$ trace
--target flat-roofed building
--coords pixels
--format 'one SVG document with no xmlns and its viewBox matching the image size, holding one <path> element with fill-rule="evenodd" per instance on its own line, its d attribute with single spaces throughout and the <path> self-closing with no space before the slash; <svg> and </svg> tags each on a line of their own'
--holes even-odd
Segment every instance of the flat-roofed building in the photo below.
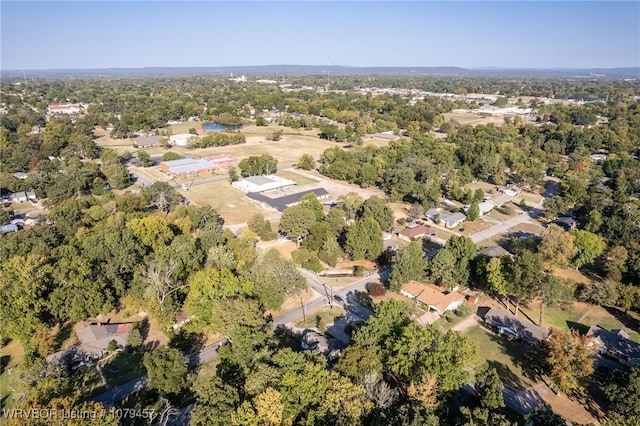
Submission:
<svg viewBox="0 0 640 426">
<path fill-rule="evenodd" d="M 253 193 L 260 193 L 277 189 L 282 189 L 294 186 L 296 182 L 273 175 L 268 175 L 264 176 L 252 176 L 246 177 L 239 181 L 233 182 L 233 186 L 246 192 Z"/>
<path fill-rule="evenodd" d="M 184 176 L 188 175 L 210 173 L 217 169 L 217 165 L 209 161 L 202 159 L 195 159 L 188 157 L 182 159 L 162 162 L 159 167 L 161 171 L 168 173 L 174 176 Z"/>
</svg>

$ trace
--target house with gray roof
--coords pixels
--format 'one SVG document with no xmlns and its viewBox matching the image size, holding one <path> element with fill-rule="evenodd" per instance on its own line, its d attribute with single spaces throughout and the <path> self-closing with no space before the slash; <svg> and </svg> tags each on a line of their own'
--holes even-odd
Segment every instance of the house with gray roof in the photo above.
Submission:
<svg viewBox="0 0 640 426">
<path fill-rule="evenodd" d="M 446 214 L 440 216 L 440 222 L 446 226 L 444 227 L 451 228 L 455 228 L 466 219 L 466 215 L 457 211 L 456 213 Z"/>
<path fill-rule="evenodd" d="M 587 331 L 587 336 L 593 337 L 595 343 L 598 348 L 598 352 L 613 358 L 622 364 L 631 367 L 640 366 L 640 344 L 630 340 L 629 335 L 623 330 L 619 329 L 615 329 L 608 331 L 598 326 L 593 326 Z"/>
<path fill-rule="evenodd" d="M 72 364 L 89 359 L 93 359 L 101 357 L 107 349 L 111 341 L 115 341 L 119 347 L 125 347 L 128 334 L 133 323 L 105 324 L 99 322 L 85 326 L 76 330 L 76 334 L 81 343 L 65 350 L 57 352 L 46 357 L 47 362 L 52 363 L 68 362 Z"/>
<path fill-rule="evenodd" d="M 549 330 L 522 319 L 500 308 L 491 308 L 484 314 L 483 318 L 484 322 L 498 330 L 499 334 L 510 336 L 531 344 L 537 344 L 548 339 L 549 335 Z"/>
<path fill-rule="evenodd" d="M 134 139 L 134 144 L 139 148 L 144 148 L 149 147 L 160 146 L 161 142 L 162 136 L 158 135 L 154 135 L 152 136 L 141 136 Z"/>
</svg>

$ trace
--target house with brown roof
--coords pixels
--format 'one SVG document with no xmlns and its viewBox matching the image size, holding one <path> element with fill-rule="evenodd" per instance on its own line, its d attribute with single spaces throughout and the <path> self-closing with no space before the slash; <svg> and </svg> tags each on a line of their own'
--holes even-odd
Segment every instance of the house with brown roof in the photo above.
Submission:
<svg viewBox="0 0 640 426">
<path fill-rule="evenodd" d="M 435 236 L 436 234 L 435 229 L 421 225 L 415 225 L 398 232 L 398 237 L 405 240 L 410 241 L 416 238 L 421 238 L 427 236 Z"/>
<path fill-rule="evenodd" d="M 401 293 L 421 304 L 429 309 L 438 313 L 441 315 L 450 310 L 454 310 L 463 304 L 464 300 L 464 296 L 456 291 L 449 292 L 445 289 L 434 285 L 418 283 L 412 280 L 402 286 Z"/>
</svg>

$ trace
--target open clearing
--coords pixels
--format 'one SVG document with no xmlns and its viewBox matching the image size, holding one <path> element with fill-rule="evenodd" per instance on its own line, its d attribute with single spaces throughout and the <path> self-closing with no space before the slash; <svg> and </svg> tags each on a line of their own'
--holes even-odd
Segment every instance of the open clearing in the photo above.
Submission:
<svg viewBox="0 0 640 426">
<path fill-rule="evenodd" d="M 24 363 L 24 352 L 19 341 L 11 341 L 0 349 L 1 364 L 0 371 L 0 400 L 4 409 L 13 406 L 13 400 L 10 395 L 16 390 L 18 384 L 19 374 L 16 368 Z"/>
<path fill-rule="evenodd" d="M 302 185 L 313 184 L 318 182 L 317 180 L 290 170 L 280 170 L 274 175 L 293 181 L 298 185 Z"/>
<path fill-rule="evenodd" d="M 195 186 L 191 188 L 183 194 L 189 201 L 197 205 L 202 206 L 208 205 L 214 208 L 224 219 L 226 224 L 236 224 L 245 223 L 256 214 L 261 214 L 266 215 L 270 212 L 251 202 L 246 199 L 244 192 L 233 187 L 229 182 L 223 181 L 200 186 Z"/>
</svg>

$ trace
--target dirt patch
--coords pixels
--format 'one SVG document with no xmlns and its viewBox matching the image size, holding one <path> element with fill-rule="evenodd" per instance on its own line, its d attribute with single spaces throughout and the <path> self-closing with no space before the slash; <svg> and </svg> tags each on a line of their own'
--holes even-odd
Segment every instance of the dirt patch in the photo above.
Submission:
<svg viewBox="0 0 640 426">
<path fill-rule="evenodd" d="M 589 278 L 578 271 L 574 269 L 569 268 L 565 268 L 553 267 L 553 274 L 564 279 L 571 279 L 577 283 L 589 284 L 591 281 Z"/>
</svg>

